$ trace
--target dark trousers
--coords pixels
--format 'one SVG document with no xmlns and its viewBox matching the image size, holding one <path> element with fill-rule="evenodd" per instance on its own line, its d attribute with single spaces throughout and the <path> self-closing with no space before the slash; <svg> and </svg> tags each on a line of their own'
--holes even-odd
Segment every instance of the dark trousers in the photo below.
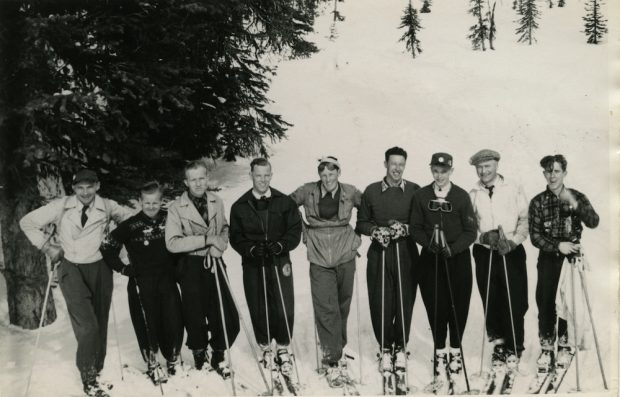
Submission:
<svg viewBox="0 0 620 397">
<path fill-rule="evenodd" d="M 243 267 L 243 280 L 245 294 L 256 340 L 261 345 L 270 345 L 270 338 L 280 345 L 288 345 L 290 341 L 284 312 L 288 321 L 288 328 L 293 334 L 294 314 L 294 290 L 292 270 L 286 276 L 282 270 L 284 265 L 273 265 L 264 267 L 248 264 Z M 281 297 L 276 275 L 276 271 L 279 276 L 284 304 Z M 265 300 L 265 291 L 264 284 L 266 284 L 267 306 Z M 265 283 L 263 279 L 263 271 L 265 276 Z M 288 268 L 292 268 L 289 263 Z"/>
<path fill-rule="evenodd" d="M 392 243 L 384 250 L 374 241 L 368 250 L 367 283 L 371 320 L 375 336 L 379 344 L 383 343 L 382 348 L 389 348 L 393 345 L 398 348 L 404 347 L 409 339 L 412 313 L 417 289 L 417 282 L 414 269 L 418 256 L 417 248 L 412 241 L 403 239 Z M 398 247 L 400 261 L 397 261 L 396 243 Z M 403 335 L 403 322 L 404 320 L 405 335 Z M 402 311 L 401 308 L 401 290 L 402 292 Z M 398 271 L 400 265 L 400 278 Z M 383 315 L 383 324 L 381 320 Z"/>
<path fill-rule="evenodd" d="M 341 359 L 343 347 L 347 344 L 347 323 L 353 291 L 355 271 L 355 259 L 348 262 L 343 263 L 333 268 L 327 268 L 314 264 L 310 264 L 310 279 L 313 305 L 317 330 L 323 353 L 323 363 L 327 365 L 336 363 Z"/>
<path fill-rule="evenodd" d="M 422 248 L 419 270 L 419 279 L 420 289 L 431 328 L 434 337 L 435 349 L 441 349 L 445 348 L 448 329 L 450 334 L 450 347 L 458 348 L 461 342 L 458 336 L 463 337 L 468 315 L 472 286 L 472 276 L 471 261 L 469 249 L 455 255 L 447 260 L 450 279 L 454 301 L 454 309 L 458 323 L 457 329 L 448 284 L 448 279 L 445 268 L 444 258 L 439 254 L 436 266 L 436 255 L 425 248 Z"/>
<path fill-rule="evenodd" d="M 205 349 L 210 343 L 213 350 L 226 351 L 226 343 L 220 307 L 222 306 L 226 325 L 226 333 L 230 346 L 232 346 L 239 332 L 239 317 L 223 275 L 221 271 L 222 267 L 218 267 L 219 283 L 221 290 L 222 299 L 220 303 L 215 275 L 212 267 L 209 269 L 204 257 L 186 255 L 179 260 L 177 272 L 182 296 L 183 317 L 187 333 L 187 345 L 189 349 Z M 209 340 L 209 331 L 212 336 Z"/>
<path fill-rule="evenodd" d="M 562 340 L 567 340 L 568 337 L 566 320 L 557 317 L 555 306 L 555 300 L 560 276 L 565 256 L 547 252 L 540 251 L 538 256 L 537 269 L 538 277 L 536 291 L 536 299 L 538 310 L 538 321 L 539 337 L 541 346 L 553 346 L 556 338 L 555 327 L 557 321 L 558 331 L 558 337 Z"/>
<path fill-rule="evenodd" d="M 129 308 L 132 322 L 143 358 L 147 362 L 153 360 L 159 348 L 167 361 L 176 361 L 182 346 L 184 330 L 180 295 L 173 274 L 167 273 L 154 275 L 142 276 L 138 278 L 130 278 L 127 287 Z"/>
<path fill-rule="evenodd" d="M 82 382 L 87 383 L 93 382 L 98 374 L 103 368 L 106 354 L 108 319 L 113 290 L 112 271 L 102 260 L 87 264 L 75 264 L 64 259 L 59 266 L 58 273 L 60 287 L 66 303 L 72 326 L 78 344 L 76 356 L 76 363 L 81 375 Z"/>
<path fill-rule="evenodd" d="M 506 274 L 504 270 L 504 263 L 501 255 L 496 250 L 492 253 L 492 258 L 488 304 L 485 308 L 487 314 L 486 329 L 490 341 L 503 338 L 508 349 L 514 350 L 515 343 L 519 355 L 524 349 L 524 317 L 528 307 L 527 282 L 526 255 L 523 245 L 519 245 L 512 251 L 505 256 L 513 318 L 516 342 L 513 337 L 506 281 Z M 487 292 L 487 282 L 489 275 L 489 258 L 491 251 L 482 245 L 475 244 L 473 248 L 473 255 L 476 265 L 476 279 L 484 308 Z"/>
</svg>

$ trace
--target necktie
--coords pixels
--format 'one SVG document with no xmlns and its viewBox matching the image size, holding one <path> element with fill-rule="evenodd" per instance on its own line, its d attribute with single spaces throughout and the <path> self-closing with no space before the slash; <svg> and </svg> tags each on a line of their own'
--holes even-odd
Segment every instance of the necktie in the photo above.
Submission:
<svg viewBox="0 0 620 397">
<path fill-rule="evenodd" d="M 490 191 L 488 193 L 490 198 L 492 198 L 493 192 L 495 186 L 494 185 L 492 186 L 486 186 L 484 187 Z"/>
<path fill-rule="evenodd" d="M 199 201 L 199 207 L 198 209 L 201 216 L 204 220 L 207 225 L 209 224 L 209 216 L 207 202 L 204 198 Z"/>
<path fill-rule="evenodd" d="M 86 224 L 88 217 L 87 213 L 86 213 L 89 207 L 88 205 L 84 205 L 82 209 L 81 220 L 81 224 L 83 228 L 85 224 Z"/>
</svg>

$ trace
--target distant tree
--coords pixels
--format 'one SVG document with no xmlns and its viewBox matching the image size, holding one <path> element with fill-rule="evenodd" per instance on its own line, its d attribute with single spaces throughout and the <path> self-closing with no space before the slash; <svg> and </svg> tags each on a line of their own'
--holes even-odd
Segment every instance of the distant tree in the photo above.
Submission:
<svg viewBox="0 0 620 397">
<path fill-rule="evenodd" d="M 589 0 L 586 4 L 586 15 L 583 19 L 585 23 L 585 31 L 587 38 L 587 43 L 592 44 L 598 44 L 608 30 L 606 25 L 607 21 L 602 15 L 601 10 L 602 0 Z"/>
<path fill-rule="evenodd" d="M 492 8 L 488 1 L 487 0 L 488 9 L 487 13 L 487 17 L 489 22 L 489 32 L 488 37 L 489 43 L 489 47 L 491 50 L 495 50 L 494 45 L 493 47 L 493 42 L 496 36 L 496 26 L 494 16 L 495 18 L 495 13 L 494 15 L 495 10 L 496 2 L 493 3 Z"/>
<path fill-rule="evenodd" d="M 407 50 L 411 52 L 413 58 L 415 58 L 416 54 L 422 52 L 419 39 L 417 37 L 418 31 L 422 28 L 418 17 L 417 10 L 412 5 L 411 0 L 410 0 L 408 5 L 405 9 L 402 17 L 401 18 L 401 24 L 399 25 L 399 29 L 406 29 L 399 41 L 405 41 Z"/>
<path fill-rule="evenodd" d="M 553 5 L 553 0 L 549 0 L 548 2 L 549 6 L 549 8 L 553 8 L 554 4 Z"/>
<path fill-rule="evenodd" d="M 519 14 L 520 14 L 522 6 L 522 1 L 524 0 L 513 0 L 512 7 L 515 11 L 516 9 Z"/>
<path fill-rule="evenodd" d="M 485 40 L 488 39 L 488 20 L 483 9 L 484 5 L 483 0 L 470 0 L 470 9 L 467 11 L 476 18 L 478 22 L 470 27 L 470 33 L 468 37 L 471 41 L 473 50 L 477 50 L 481 49 L 484 51 L 486 50 L 485 45 Z"/>
<path fill-rule="evenodd" d="M 337 26 L 337 22 L 341 22 L 345 20 L 345 16 L 343 16 L 340 12 L 337 7 L 337 3 L 343 1 L 341 0 L 335 0 L 333 1 L 334 5 L 334 8 L 332 12 L 333 18 L 332 23 L 330 27 L 330 34 L 329 38 L 332 42 L 333 41 L 338 37 L 338 32 L 336 26 Z"/>
<path fill-rule="evenodd" d="M 432 3 L 432 0 L 424 0 L 423 3 L 423 4 L 420 10 L 420 13 L 430 13 L 431 11 L 430 7 Z"/>
<path fill-rule="evenodd" d="M 564 7 L 565 3 L 565 0 L 559 0 L 557 6 L 560 7 Z"/>
<path fill-rule="evenodd" d="M 518 42 L 527 42 L 530 46 L 534 40 L 535 42 L 534 32 L 539 26 L 536 20 L 540 18 L 540 14 L 537 8 L 536 0 L 523 0 L 522 6 L 520 12 L 522 16 L 518 22 L 520 26 L 516 29 L 516 33 L 518 36 Z"/>
</svg>

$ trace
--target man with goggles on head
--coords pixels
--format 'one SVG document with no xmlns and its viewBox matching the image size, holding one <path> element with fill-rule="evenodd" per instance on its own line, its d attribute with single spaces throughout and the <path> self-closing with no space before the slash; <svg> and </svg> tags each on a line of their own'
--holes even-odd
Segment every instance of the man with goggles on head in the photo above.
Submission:
<svg viewBox="0 0 620 397">
<path fill-rule="evenodd" d="M 367 254 L 367 280 L 371 318 L 374 332 L 377 340 L 381 345 L 381 356 L 380 369 L 382 373 L 403 371 L 406 367 L 405 348 L 408 338 L 417 285 L 414 275 L 413 267 L 418 257 L 417 247 L 409 235 L 409 219 L 413 194 L 420 188 L 417 184 L 403 179 L 402 175 L 406 164 L 407 154 L 402 148 L 394 147 L 386 150 L 384 165 L 387 171 L 384 180 L 370 184 L 363 193 L 361 206 L 358 215 L 356 229 L 359 233 L 370 236 L 372 241 Z"/>
<path fill-rule="evenodd" d="M 471 201 L 466 191 L 450 182 L 450 177 L 453 171 L 453 160 L 451 155 L 446 153 L 434 153 L 431 158 L 430 167 L 434 182 L 418 190 L 414 196 L 410 223 L 414 240 L 422 246 L 418 271 L 419 286 L 433 333 L 435 345 L 435 373 L 446 371 L 448 351 L 446 347 L 446 339 L 449 328 L 450 332 L 449 368 L 451 372 L 460 373 L 462 366 L 462 357 L 460 351 L 461 340 L 467 320 L 472 284 L 472 274 L 469 247 L 475 240 L 477 235 L 477 228 Z M 454 300 L 454 312 L 452 312 L 448 276 Z M 435 236 L 441 231 L 445 237 L 445 242 Z M 455 315 L 458 321 L 458 329 L 455 322 Z"/>
<path fill-rule="evenodd" d="M 337 158 L 330 156 L 319 159 L 318 171 L 321 180 L 307 183 L 297 189 L 291 196 L 298 206 L 303 205 L 306 219 L 304 236 L 310 268 L 311 291 L 317 330 L 323 354 L 323 364 L 327 366 L 327 380 L 330 387 L 342 387 L 344 383 L 349 382 L 343 349 L 347 341 L 347 323 L 353 290 L 354 278 L 356 269 L 355 260 L 362 239 L 354 231 L 350 224 L 353 209 L 360 206 L 362 194 L 355 186 L 339 182 L 341 168 Z"/>
</svg>

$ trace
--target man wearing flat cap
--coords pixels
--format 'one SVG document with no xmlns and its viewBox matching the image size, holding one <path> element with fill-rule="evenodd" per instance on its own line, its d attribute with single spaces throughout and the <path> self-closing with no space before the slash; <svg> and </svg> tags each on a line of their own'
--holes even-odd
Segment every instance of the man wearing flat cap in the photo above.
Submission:
<svg viewBox="0 0 620 397">
<path fill-rule="evenodd" d="M 307 247 L 307 254 L 310 265 L 310 278 L 313 304 L 317 330 L 323 355 L 322 362 L 326 367 L 326 379 L 330 387 L 340 387 L 351 381 L 348 373 L 343 349 L 347 342 L 347 323 L 355 278 L 357 250 L 361 244 L 361 238 L 354 231 L 350 223 L 353 209 L 360 207 L 362 194 L 355 186 L 340 182 L 341 167 L 336 157 L 326 156 L 319 160 L 318 167 L 319 181 L 309 182 L 298 188 L 291 197 L 299 207 L 303 205 L 305 214 L 304 241 Z"/>
<path fill-rule="evenodd" d="M 469 192 L 478 224 L 479 237 L 473 247 L 473 255 L 476 265 L 476 278 L 483 305 L 486 311 L 486 328 L 489 340 L 494 346 L 492 357 L 492 363 L 516 363 L 524 348 L 524 317 L 528 308 L 527 291 L 526 253 L 522 244 L 528 235 L 528 201 L 521 184 L 505 177 L 497 172 L 500 154 L 494 150 L 484 149 L 474 154 L 470 159 L 470 164 L 475 167 L 479 180 Z M 515 335 L 513 339 L 512 328 L 513 324 Z M 510 293 L 510 302 L 508 298 L 508 289 Z M 510 317 L 511 309 L 513 318 Z"/>
<path fill-rule="evenodd" d="M 58 263 L 58 275 L 60 288 L 65 299 L 76 339 L 78 344 L 76 359 L 76 363 L 81 375 L 85 393 L 90 396 L 106 397 L 107 395 L 96 379 L 103 367 L 106 354 L 108 319 L 113 287 L 112 271 L 105 263 L 99 250 L 111 220 L 120 223 L 131 215 L 130 211 L 118 205 L 115 201 L 103 198 L 96 194 L 100 187 L 97 174 L 93 170 L 81 169 L 72 180 L 74 195 L 56 199 L 48 204 L 29 213 L 20 220 L 20 227 L 32 244 L 50 257 L 53 266 Z M 42 230 L 52 224 L 55 231 L 48 235 Z"/>
</svg>

